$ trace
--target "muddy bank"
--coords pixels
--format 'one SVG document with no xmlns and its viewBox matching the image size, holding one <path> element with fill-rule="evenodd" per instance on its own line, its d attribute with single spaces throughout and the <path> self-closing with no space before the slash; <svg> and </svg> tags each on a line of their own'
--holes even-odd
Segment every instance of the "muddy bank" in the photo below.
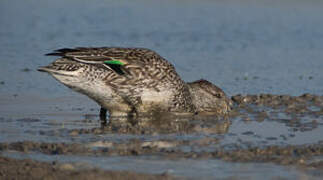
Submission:
<svg viewBox="0 0 323 180">
<path fill-rule="evenodd" d="M 236 145 L 235 150 L 228 150 L 224 148 L 218 148 L 217 150 L 210 152 L 184 152 L 174 147 L 184 145 L 179 142 L 176 143 L 164 141 L 154 142 L 141 142 L 136 140 L 123 144 L 115 144 L 111 142 L 96 142 L 89 144 L 76 144 L 54 143 L 21 142 L 13 143 L 0 143 L 0 151 L 15 151 L 27 153 L 33 152 L 51 155 L 76 155 L 91 156 L 91 155 L 104 157 L 113 156 L 141 156 L 145 155 L 149 156 L 153 155 L 157 155 L 166 159 L 178 159 L 182 158 L 203 159 L 215 158 L 231 162 L 270 162 L 285 165 L 299 164 L 300 165 L 306 165 L 308 161 L 318 156 L 323 155 L 323 144 L 318 144 L 280 147 L 278 146 L 271 146 L 263 148 L 259 147 L 245 149 Z M 204 146 L 201 142 L 199 145 Z"/>
<path fill-rule="evenodd" d="M 77 170 L 76 165 L 69 163 L 62 164 L 54 162 L 50 163 L 40 162 L 27 159 L 28 160 L 18 160 L 4 157 L 0 157 L 0 179 L 17 179 L 21 180 L 26 179 L 48 179 L 52 180 L 67 179 L 83 180 L 88 179 L 95 179 L 99 180 L 103 179 L 120 180 L 133 179 L 140 180 L 144 179 L 155 180 L 170 180 L 175 178 L 170 176 L 166 174 L 160 175 L 151 175 L 124 171 L 120 172 L 116 171 L 106 171 L 98 169 L 87 169 Z"/>
</svg>

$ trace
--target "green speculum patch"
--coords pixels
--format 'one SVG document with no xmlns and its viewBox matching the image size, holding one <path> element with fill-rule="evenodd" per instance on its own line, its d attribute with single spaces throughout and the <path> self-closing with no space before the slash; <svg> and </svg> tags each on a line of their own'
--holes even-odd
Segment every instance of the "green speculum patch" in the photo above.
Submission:
<svg viewBox="0 0 323 180">
<path fill-rule="evenodd" d="M 120 66 L 124 65 L 124 63 L 118 60 L 111 60 L 109 61 L 104 61 L 105 64 L 118 65 L 122 65 Z"/>
</svg>

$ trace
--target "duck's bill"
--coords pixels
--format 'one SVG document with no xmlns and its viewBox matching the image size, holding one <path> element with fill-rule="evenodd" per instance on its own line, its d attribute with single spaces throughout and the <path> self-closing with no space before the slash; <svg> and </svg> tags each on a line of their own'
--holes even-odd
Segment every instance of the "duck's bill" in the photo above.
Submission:
<svg viewBox="0 0 323 180">
<path fill-rule="evenodd" d="M 45 66 L 41 66 L 40 68 L 39 66 L 37 70 L 41 72 L 49 72 L 53 71 L 49 68 Z"/>
<path fill-rule="evenodd" d="M 39 67 L 37 70 L 41 72 L 45 72 L 53 75 L 71 76 L 75 76 L 77 72 L 73 71 L 57 70 L 59 69 L 52 68 L 52 66 L 41 66 L 43 67 Z"/>
<path fill-rule="evenodd" d="M 54 68 L 51 66 L 42 66 L 37 69 L 37 70 L 41 72 L 54 73 L 61 74 L 65 74 L 63 73 L 67 71 L 65 71 L 59 70 Z"/>
</svg>

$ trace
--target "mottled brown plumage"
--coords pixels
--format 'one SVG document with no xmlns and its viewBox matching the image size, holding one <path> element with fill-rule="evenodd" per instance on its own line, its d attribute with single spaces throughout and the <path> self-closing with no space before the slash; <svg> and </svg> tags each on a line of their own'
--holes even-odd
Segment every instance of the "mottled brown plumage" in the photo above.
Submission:
<svg viewBox="0 0 323 180">
<path fill-rule="evenodd" d="M 176 72 L 172 64 L 156 53 L 148 49 L 140 48 L 119 48 L 115 47 L 85 48 L 60 49 L 48 54 L 50 56 L 62 56 L 49 65 L 44 67 L 40 67 L 39 70 L 47 72 L 54 76 L 56 79 L 72 89 L 88 96 L 97 102 L 103 109 L 107 109 L 111 116 L 146 115 L 156 110 L 180 114 L 194 114 L 204 112 L 212 112 L 218 115 L 224 115 L 229 111 L 231 103 L 222 90 L 206 80 L 202 80 L 191 83 L 185 83 Z M 113 61 L 120 64 L 109 64 Z"/>
</svg>

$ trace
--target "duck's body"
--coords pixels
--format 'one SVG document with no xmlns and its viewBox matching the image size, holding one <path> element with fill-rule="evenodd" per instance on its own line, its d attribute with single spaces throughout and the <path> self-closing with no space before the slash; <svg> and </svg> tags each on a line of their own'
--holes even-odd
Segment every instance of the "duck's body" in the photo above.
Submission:
<svg viewBox="0 0 323 180">
<path fill-rule="evenodd" d="M 104 47 L 100 48 L 86 48 L 64 49 L 57 50 L 47 55 L 58 56 L 62 57 L 45 67 L 40 67 L 39 70 L 47 72 L 54 76 L 60 82 L 72 89 L 86 95 L 96 101 L 103 109 L 107 109 L 111 116 L 116 116 L 141 115 L 148 114 L 154 111 L 164 111 L 179 114 L 193 114 L 206 111 L 221 115 L 227 113 L 230 108 L 230 101 L 221 89 L 206 81 L 202 80 L 191 83 L 185 83 L 176 72 L 174 66 L 156 53 L 148 49 L 138 48 L 113 48 Z"/>
</svg>

